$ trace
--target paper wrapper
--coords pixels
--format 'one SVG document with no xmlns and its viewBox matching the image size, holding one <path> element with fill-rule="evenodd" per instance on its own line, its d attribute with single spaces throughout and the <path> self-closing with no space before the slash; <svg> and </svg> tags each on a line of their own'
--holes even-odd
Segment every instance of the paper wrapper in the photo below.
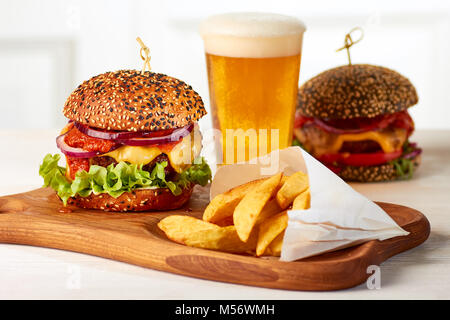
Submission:
<svg viewBox="0 0 450 320">
<path fill-rule="evenodd" d="M 389 215 L 376 204 L 354 190 L 338 176 L 302 149 L 298 147 L 290 147 L 279 151 L 275 151 L 250 163 L 245 163 L 223 166 L 218 169 L 212 182 L 210 194 L 211 199 L 215 196 L 243 183 L 281 172 L 290 175 L 298 171 L 306 172 L 309 177 L 311 200 L 310 210 L 288 210 L 289 221 L 284 237 L 280 260 L 292 261 L 356 245 L 374 239 L 383 240 L 394 237 L 407 235 L 409 233 L 398 226 Z"/>
</svg>

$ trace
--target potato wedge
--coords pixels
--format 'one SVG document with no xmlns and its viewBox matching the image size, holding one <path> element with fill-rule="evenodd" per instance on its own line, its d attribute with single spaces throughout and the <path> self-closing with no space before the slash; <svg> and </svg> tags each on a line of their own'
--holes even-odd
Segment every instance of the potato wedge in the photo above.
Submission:
<svg viewBox="0 0 450 320">
<path fill-rule="evenodd" d="M 283 172 L 283 175 L 280 181 L 279 185 L 277 189 L 277 193 L 278 191 L 284 184 L 290 176 L 286 175 Z"/>
<path fill-rule="evenodd" d="M 283 210 L 287 208 L 294 200 L 297 196 L 308 188 L 308 176 L 304 173 L 299 171 L 289 177 L 277 193 L 276 198 L 279 205 Z"/>
<path fill-rule="evenodd" d="M 253 233 L 246 242 L 241 241 L 236 231 L 235 226 L 227 226 L 212 230 L 203 230 L 191 233 L 190 235 L 185 238 L 184 244 L 189 246 L 207 249 L 216 250 L 234 253 L 248 253 L 252 252 L 254 253 L 256 245 L 257 237 L 256 233 Z"/>
<path fill-rule="evenodd" d="M 257 225 L 261 223 L 268 218 L 282 211 L 282 210 L 279 206 L 275 198 L 269 200 L 263 208 L 256 221 L 255 225 Z"/>
<path fill-rule="evenodd" d="M 216 225 L 190 216 L 178 215 L 172 215 L 165 218 L 158 222 L 158 226 L 161 230 L 165 232 L 169 239 L 180 243 L 184 243 L 185 239 L 189 234 L 189 233 L 207 230 L 207 231 L 212 230 L 220 229 L 220 227 Z"/>
<path fill-rule="evenodd" d="M 231 216 L 227 217 L 221 220 L 214 223 L 215 224 L 222 227 L 229 226 L 233 225 L 233 218 L 234 217 Z"/>
<path fill-rule="evenodd" d="M 259 228 L 257 245 L 256 248 L 256 252 L 257 256 L 263 255 L 266 249 L 277 236 L 285 230 L 288 224 L 288 216 L 285 210 L 279 213 L 274 216 L 269 218 L 260 224 Z"/>
<path fill-rule="evenodd" d="M 310 193 L 309 186 L 305 191 L 300 194 L 294 199 L 292 207 L 292 210 L 304 210 L 310 208 Z"/>
<path fill-rule="evenodd" d="M 221 227 L 194 217 L 178 215 L 172 215 L 163 219 L 158 223 L 158 227 L 163 231 L 170 240 L 186 245 L 194 247 L 238 253 L 255 252 L 257 237 L 256 233 L 252 234 L 247 242 L 244 242 L 239 239 L 234 226 Z"/>
<path fill-rule="evenodd" d="M 245 242 L 247 241 L 254 226 L 262 210 L 266 204 L 274 195 L 283 175 L 282 173 L 278 173 L 263 182 L 263 183 L 252 189 L 247 193 L 237 205 L 233 214 L 233 221 L 240 239 Z"/>
<path fill-rule="evenodd" d="M 282 255 L 281 254 L 282 247 L 284 235 L 285 231 L 284 231 L 278 235 L 270 244 L 267 248 L 265 252 L 265 255 L 278 256 Z"/>
<path fill-rule="evenodd" d="M 242 199 L 250 190 L 263 183 L 268 178 L 260 179 L 259 180 L 251 181 L 247 183 L 236 187 L 222 194 L 220 194 L 213 198 L 212 200 L 206 208 L 203 214 L 203 220 L 214 223 L 218 222 L 232 216 L 235 209 L 238 204 Z"/>
</svg>

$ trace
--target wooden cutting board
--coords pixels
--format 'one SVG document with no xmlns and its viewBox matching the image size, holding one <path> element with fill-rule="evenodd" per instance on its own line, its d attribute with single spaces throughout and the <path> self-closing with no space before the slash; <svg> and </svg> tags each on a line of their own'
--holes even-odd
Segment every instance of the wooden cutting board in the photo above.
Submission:
<svg viewBox="0 0 450 320">
<path fill-rule="evenodd" d="M 189 204 L 182 209 L 169 212 L 145 213 L 112 213 L 74 208 L 70 213 L 59 212 L 62 207 L 53 190 L 46 188 L 0 198 L 0 242 L 39 246 L 79 252 L 125 262 L 148 268 L 194 277 L 218 281 L 272 288 L 296 290 L 333 290 L 353 287 L 364 282 L 371 275 L 366 272 L 368 265 L 377 265 L 394 255 L 417 246 L 424 242 L 429 236 L 430 226 L 425 216 L 416 210 L 403 206 L 386 203 L 378 203 L 399 225 L 411 233 L 407 236 L 394 238 L 383 241 L 371 241 L 358 246 L 294 262 L 283 262 L 274 257 L 264 258 L 226 253 L 184 246 L 168 240 L 165 235 L 157 226 L 158 221 L 170 214 L 183 214 L 201 217 L 203 209 L 208 202 L 209 189 L 197 187 Z"/>
</svg>

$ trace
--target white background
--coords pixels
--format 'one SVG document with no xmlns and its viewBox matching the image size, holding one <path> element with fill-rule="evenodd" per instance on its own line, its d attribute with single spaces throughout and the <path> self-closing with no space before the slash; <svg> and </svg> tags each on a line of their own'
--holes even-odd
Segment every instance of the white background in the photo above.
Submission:
<svg viewBox="0 0 450 320">
<path fill-rule="evenodd" d="M 110 1 L 11 0 L 0 0 L 0 70 L 4 71 L 0 79 L 0 129 L 55 128 L 62 126 L 64 121 L 61 111 L 65 99 L 78 84 L 96 74 L 124 68 L 142 68 L 136 36 L 140 36 L 151 49 L 153 70 L 181 78 L 193 86 L 202 96 L 208 106 L 207 80 L 202 42 L 197 30 L 199 22 L 210 14 L 233 11 L 268 11 L 296 16 L 304 21 L 308 29 L 305 34 L 300 83 L 326 69 L 346 63 L 346 52 L 335 52 L 343 43 L 345 33 L 357 25 L 365 29 L 365 38 L 351 50 L 353 63 L 371 63 L 393 68 L 409 78 L 417 88 L 419 95 L 419 104 L 411 109 L 417 128 L 450 129 L 450 85 L 448 79 L 450 72 L 450 1 L 437 0 L 417 1 L 397 1 L 389 0 L 367 1 L 354 0 L 340 1 L 289 1 L 285 0 L 259 1 L 230 0 L 224 1 L 175 0 L 169 1 Z M 207 116 L 201 123 L 202 128 L 211 126 Z"/>
</svg>

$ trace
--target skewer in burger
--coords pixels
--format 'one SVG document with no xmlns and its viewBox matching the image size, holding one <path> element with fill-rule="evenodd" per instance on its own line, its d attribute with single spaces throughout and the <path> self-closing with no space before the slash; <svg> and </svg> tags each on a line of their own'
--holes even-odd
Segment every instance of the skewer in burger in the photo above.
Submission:
<svg viewBox="0 0 450 320">
<path fill-rule="evenodd" d="M 67 165 L 66 169 L 57 165 L 61 156 L 48 154 L 40 167 L 39 173 L 44 179 L 44 186 L 52 187 L 64 204 L 73 204 L 79 207 L 97 209 L 108 211 L 133 211 L 166 210 L 178 208 L 188 201 L 195 184 L 205 185 L 211 180 L 211 171 L 204 159 L 199 157 L 202 146 L 200 133 L 196 121 L 206 114 L 201 97 L 188 85 L 182 81 L 166 75 L 147 71 L 143 73 L 131 69 L 101 74 L 82 83 L 67 99 L 62 113 L 70 120 L 56 140 L 57 146 L 65 156 Z"/>
<path fill-rule="evenodd" d="M 421 149 L 414 143 L 408 141 L 414 130 L 414 123 L 407 110 L 418 102 L 416 90 L 409 80 L 393 70 L 379 66 L 367 65 L 347 65 L 328 70 L 307 81 L 299 88 L 298 103 L 294 127 L 294 143 L 301 146 L 345 180 L 363 182 L 386 181 L 398 179 L 410 178 L 420 162 Z"/>
</svg>

